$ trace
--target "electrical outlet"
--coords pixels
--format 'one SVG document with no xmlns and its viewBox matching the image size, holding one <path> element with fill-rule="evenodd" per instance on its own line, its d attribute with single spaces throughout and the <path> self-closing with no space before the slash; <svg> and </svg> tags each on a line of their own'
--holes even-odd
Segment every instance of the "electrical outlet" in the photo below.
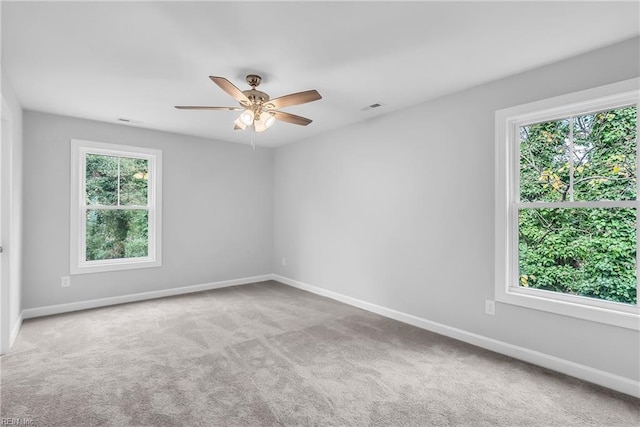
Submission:
<svg viewBox="0 0 640 427">
<path fill-rule="evenodd" d="M 282 266 L 286 266 L 286 258 L 283 257 L 281 262 Z"/>
<path fill-rule="evenodd" d="M 485 313 L 489 315 L 495 315 L 495 301 L 491 300 L 486 300 L 485 303 Z"/>
<path fill-rule="evenodd" d="M 62 277 L 61 278 L 61 287 L 70 287 L 71 283 L 70 282 L 70 276 L 64 276 Z"/>
</svg>

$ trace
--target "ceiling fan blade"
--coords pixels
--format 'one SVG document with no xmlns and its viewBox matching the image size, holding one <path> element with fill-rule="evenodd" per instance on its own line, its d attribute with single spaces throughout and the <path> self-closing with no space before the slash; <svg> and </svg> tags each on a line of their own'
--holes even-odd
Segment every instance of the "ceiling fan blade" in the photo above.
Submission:
<svg viewBox="0 0 640 427">
<path fill-rule="evenodd" d="M 315 90 L 310 90 L 291 94 L 272 99 L 267 102 L 266 106 L 273 105 L 273 108 L 280 108 L 289 106 L 302 104 L 310 102 L 321 99 L 323 97 Z"/>
<path fill-rule="evenodd" d="M 286 122 L 298 125 L 306 126 L 312 122 L 312 120 L 304 117 L 299 116 L 289 113 L 277 111 L 269 111 L 269 113 L 274 115 L 275 119 Z"/>
<path fill-rule="evenodd" d="M 180 109 L 199 110 L 231 110 L 229 111 L 243 110 L 243 108 L 239 107 L 220 107 L 200 106 L 175 106 L 176 109 Z"/>
<path fill-rule="evenodd" d="M 244 93 L 232 83 L 228 80 L 226 78 L 214 76 L 209 76 L 209 78 L 223 90 L 228 94 L 241 103 L 243 101 L 249 103 L 250 101 Z"/>
</svg>

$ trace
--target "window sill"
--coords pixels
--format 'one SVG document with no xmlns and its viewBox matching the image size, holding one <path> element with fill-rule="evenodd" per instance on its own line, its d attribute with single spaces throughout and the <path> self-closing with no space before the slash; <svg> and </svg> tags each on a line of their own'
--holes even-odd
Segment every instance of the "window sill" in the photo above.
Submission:
<svg viewBox="0 0 640 427">
<path fill-rule="evenodd" d="M 558 295 L 554 292 L 532 289 L 511 288 L 496 295 L 496 301 L 504 303 L 557 314 L 591 321 L 634 330 L 640 330 L 640 307 L 606 301 L 594 300 L 590 298 L 568 295 Z"/>
<path fill-rule="evenodd" d="M 106 272 L 127 270 L 159 267 L 162 265 L 161 261 L 148 258 L 134 258 L 136 259 L 112 261 L 105 262 L 97 261 L 85 263 L 72 267 L 70 273 L 72 275 L 89 274 L 91 273 Z"/>
</svg>

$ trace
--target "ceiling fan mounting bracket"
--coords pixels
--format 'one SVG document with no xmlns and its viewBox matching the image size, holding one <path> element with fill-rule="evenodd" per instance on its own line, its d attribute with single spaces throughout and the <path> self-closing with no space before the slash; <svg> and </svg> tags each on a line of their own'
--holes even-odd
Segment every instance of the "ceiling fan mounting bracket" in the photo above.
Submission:
<svg viewBox="0 0 640 427">
<path fill-rule="evenodd" d="M 261 76 L 254 74 L 250 74 L 246 76 L 246 80 L 249 85 L 254 89 L 258 86 L 260 85 L 262 79 Z"/>
</svg>

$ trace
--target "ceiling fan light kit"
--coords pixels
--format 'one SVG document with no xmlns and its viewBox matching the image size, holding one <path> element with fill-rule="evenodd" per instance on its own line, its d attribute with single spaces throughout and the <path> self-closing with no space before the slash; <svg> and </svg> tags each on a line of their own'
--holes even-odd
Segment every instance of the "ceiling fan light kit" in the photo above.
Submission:
<svg viewBox="0 0 640 427">
<path fill-rule="evenodd" d="M 250 126 L 253 123 L 255 115 L 253 111 L 249 109 L 247 109 L 243 111 L 239 117 L 240 121 L 246 126 Z"/>
<path fill-rule="evenodd" d="M 279 108 L 311 102 L 323 98 L 315 89 L 291 94 L 271 99 L 268 94 L 255 88 L 260 85 L 262 78 L 255 74 L 249 74 L 245 78 L 251 89 L 242 91 L 224 77 L 210 76 L 211 80 L 239 103 L 241 107 L 219 107 L 197 106 L 176 106 L 177 109 L 208 110 L 242 110 L 241 114 L 234 122 L 234 130 L 243 130 L 252 127 L 255 132 L 262 132 L 268 129 L 278 120 L 298 125 L 306 126 L 311 123 L 311 119 L 280 111 Z"/>
</svg>

